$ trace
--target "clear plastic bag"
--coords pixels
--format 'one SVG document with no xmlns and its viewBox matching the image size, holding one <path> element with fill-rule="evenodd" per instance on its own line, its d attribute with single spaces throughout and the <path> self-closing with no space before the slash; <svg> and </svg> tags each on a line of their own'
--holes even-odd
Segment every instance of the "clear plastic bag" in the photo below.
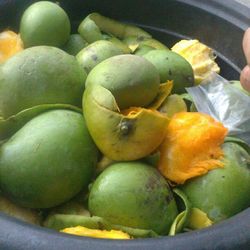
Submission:
<svg viewBox="0 0 250 250">
<path fill-rule="evenodd" d="M 213 73 L 200 84 L 200 85 L 186 89 L 191 96 L 193 100 L 198 111 L 204 113 L 208 114 L 217 120 L 223 123 L 225 127 L 227 127 L 229 131 L 229 135 L 237 137 L 245 141 L 250 145 L 250 98 L 249 96 L 233 86 L 225 79 L 219 75 L 215 73 Z"/>
</svg>

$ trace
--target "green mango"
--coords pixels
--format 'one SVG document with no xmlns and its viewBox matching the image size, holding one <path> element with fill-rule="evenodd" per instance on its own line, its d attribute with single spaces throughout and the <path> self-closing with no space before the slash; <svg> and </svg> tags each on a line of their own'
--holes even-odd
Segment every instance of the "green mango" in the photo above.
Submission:
<svg viewBox="0 0 250 250">
<path fill-rule="evenodd" d="M 187 112 L 187 106 L 185 102 L 181 96 L 176 94 L 175 94 L 168 96 L 162 104 L 158 110 L 163 113 L 168 114 L 166 115 L 170 118 L 174 116 L 173 115 L 179 112 Z"/>
<path fill-rule="evenodd" d="M 81 100 L 85 84 L 86 74 L 80 66 L 75 58 L 67 53 L 55 47 L 43 46 L 31 47 L 33 48 L 26 49 L 12 57 L 4 63 L 0 69 L 0 117 L 6 118 L 28 108 L 42 104 L 69 104 L 81 107 Z"/>
<path fill-rule="evenodd" d="M 178 54 L 169 50 L 156 49 L 150 51 L 142 56 L 153 64 L 157 69 L 160 75 L 160 79 L 161 83 L 163 83 L 169 80 L 173 80 L 173 88 L 172 92 L 178 94 L 184 93 L 186 87 L 190 87 L 194 85 L 194 75 L 192 67 L 187 60 Z"/>
<path fill-rule="evenodd" d="M 11 138 L 1 145 L 0 152 L 0 188 L 4 194 L 16 203 L 24 207 L 37 208 L 48 208 L 56 206 L 69 200 L 83 189 L 86 189 L 93 176 L 97 162 L 97 149 L 91 138 L 87 129 L 82 115 L 73 111 L 67 110 L 53 110 L 41 114 L 32 119 L 14 134 Z"/>
<path fill-rule="evenodd" d="M 136 107 L 144 107 L 150 104 L 156 96 L 158 92 L 160 83 L 159 79 L 159 75 L 155 67 L 149 62 L 145 59 L 139 56 L 133 55 L 118 55 L 107 59 L 97 65 L 89 74 L 86 80 L 86 87 L 96 85 L 100 85 L 109 90 L 113 95 L 118 105 L 121 110 L 127 108 L 135 106 Z"/>
<path fill-rule="evenodd" d="M 156 49 L 152 47 L 147 45 L 139 45 L 135 51 L 134 52 L 135 55 L 142 56 L 149 52 L 150 51 Z"/>
<path fill-rule="evenodd" d="M 212 221 L 217 222 L 230 217 L 240 212 L 250 206 L 250 156 L 240 145 L 231 142 L 223 143 L 224 159 L 224 167 L 215 169 L 208 172 L 207 174 L 190 180 L 179 188 L 183 190 L 194 207 L 198 208 L 205 212 Z"/>
<path fill-rule="evenodd" d="M 90 216 L 90 215 L 89 211 L 85 208 L 83 204 L 82 204 L 74 198 L 73 199 L 69 201 L 58 206 L 54 207 L 51 209 L 49 211 L 48 217 L 52 216 L 56 214 L 62 214 L 77 215 Z"/>
<path fill-rule="evenodd" d="M 25 11 L 22 16 L 20 24 L 20 34 L 25 47 L 44 45 L 59 47 L 64 45 L 68 39 L 70 34 L 71 26 L 69 18 L 67 14 L 58 4 L 47 1 L 38 1 L 38 2 L 31 4 Z"/>
<path fill-rule="evenodd" d="M 104 170 L 96 179 L 91 187 L 88 202 L 89 210 L 92 215 L 101 217 L 113 224 L 142 229 L 152 230 L 159 234 L 164 235 L 168 234 L 169 229 L 177 214 L 177 207 L 172 193 L 167 182 L 156 169 L 146 164 L 138 162 L 122 162 L 120 163 L 115 163 Z"/>
<path fill-rule="evenodd" d="M 104 40 L 100 40 L 90 44 L 90 45 L 80 51 L 76 56 L 76 58 L 80 65 L 84 70 L 87 74 L 98 64 L 106 59 L 111 57 L 117 55 L 123 54 L 123 51 L 118 47 L 111 42 L 109 41 Z"/>
<path fill-rule="evenodd" d="M 130 48 L 122 41 L 114 36 L 107 36 L 106 40 L 111 42 L 116 46 L 122 50 L 123 54 L 130 54 L 132 52 Z"/>
<path fill-rule="evenodd" d="M 75 56 L 84 48 L 88 46 L 87 40 L 86 42 L 79 34 L 71 34 L 68 40 L 65 45 L 61 48 L 65 51 L 71 55 Z"/>
</svg>

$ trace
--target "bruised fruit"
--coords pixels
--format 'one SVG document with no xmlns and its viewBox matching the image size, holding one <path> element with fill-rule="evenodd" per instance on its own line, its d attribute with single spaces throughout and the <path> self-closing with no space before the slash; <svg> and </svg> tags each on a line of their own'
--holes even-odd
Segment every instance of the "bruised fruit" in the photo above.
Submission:
<svg viewBox="0 0 250 250">
<path fill-rule="evenodd" d="M 113 95 L 117 103 L 120 110 L 131 107 L 135 106 L 140 107 L 144 107 L 150 104 L 156 96 L 158 92 L 160 81 L 158 73 L 155 67 L 149 62 L 143 58 L 139 56 L 133 55 L 119 55 L 107 59 L 102 62 L 95 67 L 88 76 L 86 80 L 86 88 L 95 85 L 100 85 L 110 91 Z"/>
<path fill-rule="evenodd" d="M 150 229 L 160 234 L 164 235 L 168 234 L 169 229 L 177 213 L 176 203 L 167 182 L 154 167 L 138 162 L 124 162 L 114 164 L 103 171 L 94 182 L 91 188 L 88 202 L 90 213 L 96 216 L 102 217 L 113 224 L 121 225 L 141 229 Z"/>
<path fill-rule="evenodd" d="M 235 143 L 230 142 L 223 144 L 224 158 L 224 168 L 215 169 L 207 173 L 207 174 L 188 181 L 187 183 L 180 187 L 185 192 L 193 206 L 198 208 L 207 214 L 210 219 L 216 222 L 223 220 L 232 216 L 249 207 L 250 205 L 250 170 L 249 166 L 250 160 L 250 156 L 242 147 Z"/>
<path fill-rule="evenodd" d="M 139 159 L 146 156 L 154 151 L 160 144 L 164 138 L 167 124 L 169 120 L 166 116 L 155 110 L 140 108 L 133 108 L 125 113 L 121 113 L 112 94 L 106 89 L 99 85 L 91 87 L 87 87 L 84 94 L 83 101 L 83 108 L 84 114 L 89 131 L 93 139 L 98 147 L 104 155 L 113 160 L 119 161 Z"/>
<path fill-rule="evenodd" d="M 173 89 L 173 93 L 177 93 L 179 94 L 185 92 L 185 88 L 193 86 L 194 82 L 194 76 L 192 67 L 186 59 L 174 52 L 167 50 L 154 49 L 142 56 L 152 63 L 157 69 L 160 75 L 160 79 L 161 83 L 172 79 L 174 84 Z"/>
<path fill-rule="evenodd" d="M 4 194 L 18 204 L 22 206 L 33 208 L 47 208 L 55 206 L 67 201 L 88 185 L 92 178 L 97 160 L 97 150 L 91 138 L 85 125 L 84 119 L 81 114 L 67 110 L 53 110 L 37 116 L 27 123 L 19 130 L 6 142 L 0 147 L 0 188 Z"/>
<path fill-rule="evenodd" d="M 93 43 L 88 46 L 79 52 L 76 57 L 77 60 L 83 69 L 88 73 L 98 64 L 108 58 L 114 56 L 118 55 L 123 54 L 123 51 L 118 47 L 111 42 L 109 41 L 104 40 L 100 40 Z"/>
<path fill-rule="evenodd" d="M 0 116 L 6 118 L 28 108 L 41 104 L 55 104 L 59 103 L 64 104 L 71 104 L 77 106 L 81 106 L 81 100 L 86 77 L 86 73 L 82 70 L 77 61 L 74 57 L 59 49 L 54 47 L 44 46 L 31 47 L 33 48 L 26 49 L 12 57 L 1 66 L 0 83 Z"/>
<path fill-rule="evenodd" d="M 169 84 L 160 84 L 159 80 L 159 76 L 154 66 L 149 62 L 141 57 L 133 55 L 118 55 L 105 60 L 96 66 L 89 74 L 86 81 L 86 88 L 83 98 L 83 110 L 87 125 L 91 135 L 96 144 L 103 154 L 112 160 L 123 161 L 139 159 L 146 156 L 154 151 L 160 144 L 164 137 L 169 118 L 157 111 L 153 104 L 158 97 L 162 89 L 169 94 Z M 150 104 L 154 107 L 145 107 Z"/>
</svg>

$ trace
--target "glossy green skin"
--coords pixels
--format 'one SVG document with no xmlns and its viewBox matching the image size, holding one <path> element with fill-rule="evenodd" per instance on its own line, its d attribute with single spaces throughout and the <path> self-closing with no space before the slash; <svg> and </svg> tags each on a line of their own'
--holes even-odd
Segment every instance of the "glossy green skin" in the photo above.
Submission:
<svg viewBox="0 0 250 250">
<path fill-rule="evenodd" d="M 48 46 L 37 46 L 25 50 L 17 54 L 11 58 L 1 67 L 0 82 L 0 116 L 6 118 L 19 112 L 22 110 L 41 104 L 70 104 L 81 107 L 81 101 L 85 83 L 86 73 L 82 70 L 77 61 L 74 57 L 57 48 Z"/>
<path fill-rule="evenodd" d="M 78 34 L 71 34 L 69 38 L 65 45 L 64 45 L 62 49 L 71 55 L 72 55 L 76 56 L 80 51 L 88 45 L 87 41 L 86 41 Z"/>
<path fill-rule="evenodd" d="M 134 228 L 145 229 L 150 229 L 160 234 L 165 235 L 167 234 L 172 223 L 177 214 L 176 204 L 171 191 L 166 181 L 159 173 L 156 169 L 147 164 L 136 162 L 125 162 L 121 163 L 116 163 L 104 170 L 96 179 L 91 188 L 88 202 L 90 213 L 108 220 L 110 223 Z"/>
<path fill-rule="evenodd" d="M 93 85 L 100 85 L 109 90 L 113 94 L 120 109 L 123 109 L 131 107 L 144 107 L 150 104 L 156 96 L 158 92 L 160 82 L 159 75 L 155 67 L 149 62 L 145 59 L 139 56 L 133 55 L 118 55 L 107 59 L 97 65 L 89 74 L 86 80 L 86 87 Z"/>
<path fill-rule="evenodd" d="M 95 42 L 90 44 L 90 45 L 83 49 L 77 54 L 76 58 L 79 63 L 84 70 L 88 73 L 98 64 L 108 58 L 118 55 L 123 54 L 123 51 L 118 47 L 111 42 L 109 41 L 104 40 L 100 40 Z"/>
<path fill-rule="evenodd" d="M 189 181 L 180 188 L 185 192 L 193 206 L 199 208 L 205 212 L 206 212 L 209 218 L 216 222 L 226 219 L 236 214 L 250 206 L 250 167 L 249 169 L 250 156 L 242 147 L 235 143 L 228 142 L 223 145 L 223 148 L 225 156 L 224 163 L 225 163 L 224 168 L 221 168 L 210 171 L 205 175 Z"/>
<path fill-rule="evenodd" d="M 157 69 L 160 75 L 161 83 L 166 82 L 168 80 L 173 80 L 174 84 L 172 93 L 180 94 L 185 92 L 185 87 L 190 87 L 194 85 L 194 75 L 193 70 L 191 66 L 188 61 L 181 56 L 174 52 L 167 50 L 160 50 L 159 49 L 150 51 L 142 56 L 153 64 Z"/>
<path fill-rule="evenodd" d="M 47 1 L 40 1 L 29 6 L 25 11 L 21 19 L 20 26 L 20 34 L 25 47 L 28 47 L 42 45 L 47 45 L 51 46 L 60 47 L 66 43 L 69 38 L 70 34 L 71 26 L 69 18 L 65 11 L 58 5 L 54 3 Z"/>
<path fill-rule="evenodd" d="M 25 207 L 36 208 L 47 208 L 55 206 L 67 201 L 88 185 L 91 180 L 97 160 L 97 150 L 88 132 L 82 115 L 73 111 L 65 110 L 54 110 L 42 114 L 32 119 L 17 132 L 5 143 L 0 147 L 0 188 L 5 195 L 18 204 Z"/>
</svg>

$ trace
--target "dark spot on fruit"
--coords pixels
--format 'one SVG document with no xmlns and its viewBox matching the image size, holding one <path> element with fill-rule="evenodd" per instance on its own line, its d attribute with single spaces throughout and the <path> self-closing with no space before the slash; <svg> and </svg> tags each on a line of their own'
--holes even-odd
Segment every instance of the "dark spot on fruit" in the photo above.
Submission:
<svg viewBox="0 0 250 250">
<path fill-rule="evenodd" d="M 172 73 L 172 71 L 173 70 L 169 69 L 168 73 L 171 77 Z"/>
<path fill-rule="evenodd" d="M 89 70 L 90 69 L 86 66 L 84 66 L 84 69 L 87 73 Z"/>
<path fill-rule="evenodd" d="M 192 76 L 187 76 L 187 78 L 186 78 L 188 82 L 193 83 L 194 80 Z"/>
<path fill-rule="evenodd" d="M 92 61 L 97 61 L 98 59 L 97 55 L 93 54 L 92 56 L 91 54 L 91 58 L 94 60 Z"/>
<path fill-rule="evenodd" d="M 104 230 L 105 229 L 103 224 L 99 221 L 96 223 L 98 224 L 98 228 L 101 230 Z"/>
<path fill-rule="evenodd" d="M 119 127 L 119 132 L 121 133 L 118 133 L 122 136 L 127 136 L 131 134 L 133 132 L 134 128 L 134 123 L 132 121 L 128 120 L 124 120 L 120 122 Z"/>
<path fill-rule="evenodd" d="M 168 205 L 173 199 L 174 198 L 172 193 L 170 191 L 169 193 L 166 197 L 166 201 Z"/>
<path fill-rule="evenodd" d="M 212 158 L 214 158 L 214 154 L 210 154 L 210 158 L 214 159 Z"/>
<path fill-rule="evenodd" d="M 156 188 L 158 184 L 158 182 L 156 178 L 154 177 L 149 177 L 147 184 L 146 182 L 146 187 L 147 189 L 151 189 L 151 190 Z"/>
<path fill-rule="evenodd" d="M 138 36 L 136 40 L 139 42 L 146 40 L 145 39 L 145 37 L 141 36 L 139 36 L 139 38 Z"/>
</svg>

